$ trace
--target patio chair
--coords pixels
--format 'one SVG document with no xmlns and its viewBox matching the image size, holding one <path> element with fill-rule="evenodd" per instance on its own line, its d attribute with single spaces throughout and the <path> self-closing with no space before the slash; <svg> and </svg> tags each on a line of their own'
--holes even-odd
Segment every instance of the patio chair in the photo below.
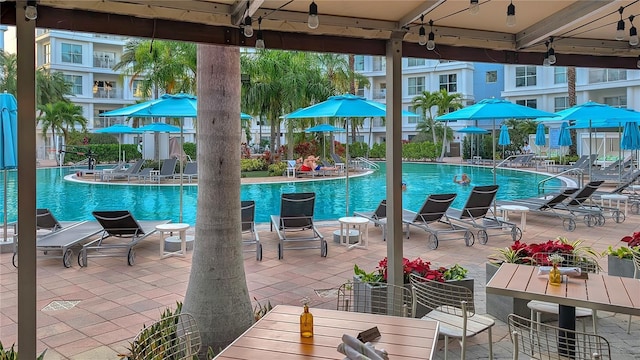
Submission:
<svg viewBox="0 0 640 360">
<path fill-rule="evenodd" d="M 413 300 L 413 295 L 411 290 L 407 287 L 377 282 L 359 282 L 348 282 L 341 285 L 338 290 L 337 305 L 336 309 L 342 311 L 376 314 L 405 317 L 414 317 L 412 312 Z"/>
<path fill-rule="evenodd" d="M 160 183 L 162 179 L 171 178 L 172 178 L 176 175 L 175 170 L 175 169 L 178 159 L 174 158 L 170 158 L 172 159 L 163 159 L 162 164 L 158 174 L 153 176 L 154 179 L 157 179 L 158 183 Z"/>
<path fill-rule="evenodd" d="M 198 162 L 190 161 L 185 164 L 185 165 L 183 169 L 182 174 L 177 173 L 172 177 L 175 179 L 180 179 L 181 174 L 183 179 L 186 178 L 189 182 L 190 183 L 192 182 L 193 178 L 197 178 L 198 174 L 198 170 L 197 163 Z"/>
<path fill-rule="evenodd" d="M 559 266 L 566 267 L 576 267 L 580 268 L 582 272 L 589 273 L 599 273 L 599 266 L 596 260 L 572 254 L 560 254 L 565 259 Z M 559 311 L 559 306 L 557 303 L 535 300 L 527 302 L 527 306 L 530 310 L 531 314 L 531 321 L 541 323 L 541 316 L 543 313 L 552 314 L 558 317 Z M 593 334 L 597 334 L 597 311 L 592 309 L 580 307 L 575 307 L 575 318 L 581 320 L 584 333 L 586 330 L 584 319 L 588 317 L 592 319 Z M 538 252 L 531 256 L 533 262 L 539 266 L 546 266 L 550 265 L 547 259 L 551 253 Z"/>
<path fill-rule="evenodd" d="M 189 359 L 196 358 L 201 346 L 201 336 L 195 319 L 190 313 L 181 313 L 164 317 L 141 330 L 131 344 L 131 349 L 134 354 L 128 358 L 143 360 L 170 359 Z"/>
<path fill-rule="evenodd" d="M 296 178 L 296 171 L 298 171 L 298 165 L 296 160 L 287 160 L 287 168 L 285 169 L 285 173 L 288 179 L 290 177 Z"/>
<path fill-rule="evenodd" d="M 363 217 L 374 223 L 374 226 L 381 226 L 383 235 L 383 241 L 386 241 L 386 199 L 382 199 L 377 208 L 373 211 L 365 212 L 356 212 L 354 211 L 353 215 L 356 216 Z"/>
<path fill-rule="evenodd" d="M 410 227 L 414 226 L 429 233 L 428 239 L 428 243 L 431 249 L 437 249 L 440 240 L 438 236 L 441 234 L 463 233 L 463 236 L 458 238 L 465 240 L 466 246 L 472 246 L 474 242 L 474 234 L 466 228 L 455 224 L 450 221 L 446 213 L 455 198 L 458 194 L 452 193 L 450 194 L 433 194 L 429 195 L 418 212 L 414 212 L 409 210 L 403 210 L 403 223 L 406 226 L 407 238 L 410 238 Z M 429 224 L 436 224 L 437 222 L 446 226 L 439 229 Z"/>
<path fill-rule="evenodd" d="M 634 270 L 633 279 L 637 279 L 640 274 L 640 250 L 636 250 L 633 248 L 631 248 L 631 252 L 633 257 Z M 632 319 L 632 315 L 629 315 L 629 320 L 627 333 L 630 334 L 631 330 Z"/>
<path fill-rule="evenodd" d="M 515 224 L 496 217 L 494 213 L 489 214 L 490 209 L 498 191 L 498 185 L 490 185 L 486 186 L 475 186 L 472 190 L 463 209 L 459 210 L 451 208 L 447 210 L 446 214 L 449 219 L 463 226 L 478 229 L 477 237 L 482 245 L 486 244 L 488 240 L 488 230 L 508 231 L 513 241 L 518 240 L 522 238 L 522 231 Z"/>
<path fill-rule="evenodd" d="M 603 337 L 593 334 L 564 329 L 543 323 L 533 321 L 511 313 L 508 318 L 509 333 L 513 346 L 513 359 L 518 360 L 521 353 L 528 359 L 565 359 L 588 360 L 606 360 L 611 359 L 610 343 Z"/>
<path fill-rule="evenodd" d="M 328 245 L 322 234 L 318 231 L 313 222 L 314 208 L 316 193 L 283 193 L 281 197 L 280 215 L 271 215 L 271 221 L 270 228 L 272 232 L 275 226 L 279 239 L 278 248 L 278 259 L 283 259 L 285 248 L 290 250 L 309 249 L 319 248 L 321 257 L 326 257 L 328 252 Z M 286 234 L 296 231 L 311 231 L 311 236 L 299 236 L 291 237 Z M 284 247 L 286 243 L 305 243 L 318 242 L 318 245 L 301 245 Z"/>
<path fill-rule="evenodd" d="M 474 295 L 472 291 L 465 287 L 430 280 L 411 273 L 410 278 L 413 295 L 413 301 L 412 312 L 415 313 L 418 304 L 432 310 L 421 318 L 440 322 L 439 334 L 444 336 L 444 358 L 447 359 L 449 337 L 459 339 L 461 347 L 461 359 L 466 359 L 466 351 L 467 339 L 487 330 L 488 336 L 489 359 L 493 359 L 492 333 L 491 329 L 495 323 L 493 319 L 476 314 L 474 303 Z"/>
<path fill-rule="evenodd" d="M 36 211 L 36 230 L 48 230 L 52 232 L 60 230 L 63 228 L 79 222 L 73 221 L 61 222 L 56 219 L 49 209 L 43 208 L 37 208 Z"/>
<path fill-rule="evenodd" d="M 123 250 L 127 258 L 128 265 L 132 266 L 135 261 L 135 255 L 134 246 L 155 232 L 157 225 L 169 223 L 171 220 L 149 221 L 138 221 L 134 217 L 128 210 L 116 210 L 112 211 L 97 211 L 91 212 L 102 227 L 102 235 L 97 239 L 83 245 L 78 255 L 78 264 L 82 267 L 88 266 L 88 257 L 97 257 L 118 256 L 122 254 L 119 250 Z M 115 242 L 105 241 L 111 238 L 124 239 L 129 239 L 129 241 L 123 242 Z M 90 255 L 89 251 L 94 251 Z"/>
<path fill-rule="evenodd" d="M 578 213 L 583 214 L 585 223 L 589 226 L 603 226 L 605 222 L 604 212 L 610 213 L 612 219 L 617 223 L 621 223 L 625 221 L 625 213 L 616 208 L 608 207 L 604 207 L 600 205 L 592 199 L 592 196 L 596 191 L 604 182 L 602 179 L 597 181 L 591 181 L 570 197 L 568 203 L 564 206 L 567 210 Z"/>
<path fill-rule="evenodd" d="M 147 179 L 151 180 L 151 172 L 155 169 L 153 168 L 144 168 L 135 174 L 131 174 L 127 176 L 127 181 L 130 182 L 130 180 L 134 178 L 138 180 L 138 181 L 143 180 L 146 184 Z"/>
<path fill-rule="evenodd" d="M 345 166 L 345 162 L 341 157 L 334 153 L 333 154 L 332 152 L 331 157 L 334 162 L 335 167 L 344 170 Z"/>
<path fill-rule="evenodd" d="M 128 179 L 128 176 L 134 174 L 138 173 L 142 167 L 145 161 L 144 159 L 138 159 L 135 163 L 124 170 L 110 171 L 103 171 L 101 174 L 101 181 L 109 181 L 119 179 Z"/>
<path fill-rule="evenodd" d="M 241 201 L 241 228 L 243 236 L 243 245 L 255 245 L 256 256 L 256 260 L 261 261 L 262 259 L 262 246 L 259 240 L 258 234 L 255 228 L 255 201 L 251 200 Z M 245 238 L 245 234 L 247 234 L 251 237 Z M 252 251 L 251 249 L 246 251 Z"/>
<path fill-rule="evenodd" d="M 597 156 L 597 154 L 593 154 L 589 155 L 582 155 L 573 165 L 565 166 L 556 166 L 555 168 L 557 172 L 562 172 L 570 170 L 581 170 L 585 171 L 589 169 L 589 167 L 593 166 Z"/>
<path fill-rule="evenodd" d="M 506 205 L 514 205 L 523 206 L 529 209 L 529 213 L 557 217 L 563 220 L 563 228 L 568 231 L 574 231 L 576 227 L 575 215 L 571 212 L 560 209 L 557 206 L 562 203 L 578 190 L 577 188 L 568 188 L 557 194 L 544 198 L 527 198 L 523 199 L 501 200 L 496 202 L 497 206 Z"/>
</svg>

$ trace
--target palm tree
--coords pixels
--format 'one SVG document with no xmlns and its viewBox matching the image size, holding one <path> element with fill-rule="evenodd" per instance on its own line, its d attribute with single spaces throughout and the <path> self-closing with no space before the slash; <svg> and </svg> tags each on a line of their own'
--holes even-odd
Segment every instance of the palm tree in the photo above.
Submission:
<svg viewBox="0 0 640 360">
<path fill-rule="evenodd" d="M 198 91 L 200 98 L 198 102 L 199 130 L 197 135 L 198 167 L 200 174 L 194 247 L 191 270 L 183 308 L 194 316 L 200 328 L 204 352 L 210 345 L 215 351 L 225 347 L 252 325 L 254 320 L 245 275 L 242 247 L 240 205 L 240 126 L 240 56 L 238 47 L 198 44 Z"/>
<path fill-rule="evenodd" d="M 437 139 L 434 125 L 434 121 L 433 117 L 432 108 L 437 105 L 439 93 L 437 92 L 432 93 L 429 91 L 423 91 L 421 95 L 415 96 L 412 100 L 412 106 L 416 109 L 421 108 L 422 122 L 426 123 L 423 127 L 431 129 L 432 135 L 432 140 L 435 145 Z M 427 111 L 430 114 L 427 118 Z"/>
<path fill-rule="evenodd" d="M 571 107 L 575 106 L 577 102 L 576 97 L 576 68 L 572 66 L 567 67 L 567 76 L 568 98 L 568 106 Z M 571 129 L 570 133 L 572 141 L 572 145 L 569 147 L 569 155 L 577 155 L 577 132 L 575 129 Z"/>
<path fill-rule="evenodd" d="M 54 103 L 48 103 L 43 105 L 39 105 L 38 108 L 40 115 L 38 119 L 42 126 L 42 136 L 46 141 L 47 132 L 51 129 L 51 139 L 55 146 L 57 151 L 63 150 L 58 148 L 58 142 L 56 142 L 56 133 L 62 133 L 65 144 L 67 141 L 70 128 L 75 128 L 76 125 L 80 125 L 83 131 L 86 131 L 87 120 L 82 114 L 82 107 L 66 101 L 59 101 Z"/>
<path fill-rule="evenodd" d="M 454 93 L 450 94 L 446 89 L 440 89 L 437 96 L 438 116 L 443 115 L 446 113 L 454 111 L 463 107 L 461 102 L 462 98 L 462 95 L 458 93 Z M 447 127 L 448 121 L 446 121 L 444 125 L 442 147 L 440 158 L 442 159 L 445 155 L 446 145 L 447 140 L 452 140 L 453 137 L 452 132 L 449 138 L 448 125 Z"/>
</svg>

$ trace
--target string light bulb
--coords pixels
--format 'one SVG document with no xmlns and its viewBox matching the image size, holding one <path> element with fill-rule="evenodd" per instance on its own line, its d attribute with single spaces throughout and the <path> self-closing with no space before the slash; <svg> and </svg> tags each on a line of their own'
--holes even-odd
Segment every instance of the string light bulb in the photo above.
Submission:
<svg viewBox="0 0 640 360">
<path fill-rule="evenodd" d="M 479 13 L 479 0 L 470 0 L 470 4 L 469 9 L 470 14 L 475 15 Z"/>
<path fill-rule="evenodd" d="M 258 20 L 258 26 L 257 37 L 255 45 L 256 50 L 257 49 L 264 49 L 265 47 L 265 43 L 263 37 L 263 33 L 261 29 L 261 25 L 262 17 L 259 17 Z"/>
<path fill-rule="evenodd" d="M 36 20 L 38 16 L 37 8 L 36 4 L 37 5 L 36 1 L 27 1 L 27 4 L 24 9 L 25 9 L 25 18 L 29 20 Z"/>
<path fill-rule="evenodd" d="M 550 66 L 555 64 L 557 60 L 553 46 L 553 37 L 551 37 L 549 43 L 548 58 Z"/>
<path fill-rule="evenodd" d="M 550 66 L 549 59 L 549 41 L 547 41 L 545 42 L 546 50 L 544 58 L 542 65 L 545 66 Z"/>
<path fill-rule="evenodd" d="M 433 20 L 430 20 L 429 23 L 430 28 L 430 32 L 428 36 L 428 40 L 426 44 L 426 48 L 431 51 L 435 49 L 435 35 L 433 31 Z"/>
<path fill-rule="evenodd" d="M 318 8 L 314 1 L 312 1 L 312 2 L 309 6 L 308 27 L 312 29 L 314 29 L 318 28 L 319 24 L 318 13 Z"/>
<path fill-rule="evenodd" d="M 244 22 L 244 30 L 243 32 L 245 37 L 249 38 L 253 36 L 254 30 L 253 32 L 252 21 L 251 16 L 246 16 Z"/>
<path fill-rule="evenodd" d="M 508 6 L 507 11 L 506 26 L 512 27 L 516 25 L 515 5 L 513 5 L 512 0 Z"/>
<path fill-rule="evenodd" d="M 424 21 L 423 23 L 424 17 L 424 15 L 421 15 L 421 25 L 419 31 L 419 45 L 423 46 L 426 45 L 427 42 L 426 31 L 424 27 Z"/>
<path fill-rule="evenodd" d="M 633 46 L 637 46 L 639 44 L 640 40 L 638 36 L 637 30 L 635 26 L 633 25 L 633 21 L 635 17 L 631 15 L 630 14 L 629 19 L 631 26 L 629 33 L 630 37 L 629 38 L 629 45 Z"/>
<path fill-rule="evenodd" d="M 620 19 L 617 23 L 617 28 L 615 36 L 616 41 L 617 40 L 623 40 L 625 36 L 625 31 L 624 33 L 625 28 L 625 24 L 623 19 L 622 16 L 624 9 L 625 8 L 621 6 L 618 11 L 620 15 Z"/>
</svg>

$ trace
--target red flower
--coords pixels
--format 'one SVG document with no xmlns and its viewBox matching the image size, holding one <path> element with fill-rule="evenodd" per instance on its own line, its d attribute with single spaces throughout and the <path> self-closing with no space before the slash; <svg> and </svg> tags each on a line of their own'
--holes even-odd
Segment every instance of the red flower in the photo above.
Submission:
<svg viewBox="0 0 640 360">
<path fill-rule="evenodd" d="M 627 242 L 629 247 L 631 247 L 640 246 L 640 232 L 636 232 L 631 236 L 626 236 L 621 239 L 621 241 L 626 242 Z"/>
<path fill-rule="evenodd" d="M 410 261 L 408 258 L 403 258 L 403 273 L 404 283 L 409 283 L 409 275 L 413 273 L 431 280 L 444 282 L 443 274 L 446 268 L 442 267 L 437 270 L 432 270 L 430 267 L 431 263 L 427 261 L 423 261 L 420 257 Z M 388 261 L 386 257 L 379 262 L 377 270 L 382 276 L 385 282 L 387 280 L 387 271 Z"/>
</svg>

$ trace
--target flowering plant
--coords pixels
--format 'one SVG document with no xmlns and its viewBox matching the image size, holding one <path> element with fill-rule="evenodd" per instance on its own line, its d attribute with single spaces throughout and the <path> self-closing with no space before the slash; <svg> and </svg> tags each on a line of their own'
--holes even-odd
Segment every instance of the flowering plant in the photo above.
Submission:
<svg viewBox="0 0 640 360">
<path fill-rule="evenodd" d="M 557 265 L 561 263 L 565 260 L 563 256 L 557 253 L 553 253 L 555 254 L 552 254 L 547 257 L 547 261 L 553 265 Z"/>
<path fill-rule="evenodd" d="M 409 274 L 415 274 L 430 280 L 442 282 L 449 280 L 459 280 L 466 277 L 467 270 L 457 264 L 450 268 L 440 267 L 433 269 L 431 267 L 431 263 L 418 258 L 411 260 L 403 257 L 403 279 L 405 284 L 409 282 Z M 378 263 L 378 267 L 371 273 L 367 273 L 356 265 L 354 267 L 355 274 L 361 277 L 362 281 L 369 282 L 387 282 L 387 266 L 388 262 L 386 257 Z"/>
<path fill-rule="evenodd" d="M 630 236 L 626 236 L 621 239 L 621 241 L 626 242 L 628 243 L 628 247 L 632 248 L 636 246 L 640 246 L 640 232 L 635 232 Z"/>
<path fill-rule="evenodd" d="M 571 243 L 567 238 L 559 237 L 554 240 L 548 240 L 547 242 L 536 244 L 537 243 L 527 244 L 516 240 L 510 247 L 497 249 L 498 253 L 489 256 L 490 261 L 496 263 L 501 263 L 505 262 L 509 263 L 524 264 L 540 263 L 547 259 L 534 259 L 535 254 L 540 253 L 572 254 L 587 258 L 594 260 L 599 256 L 592 248 L 582 245 L 582 240 L 577 240 Z"/>
<path fill-rule="evenodd" d="M 630 236 L 626 236 L 621 239 L 622 242 L 626 242 L 628 246 L 621 246 L 615 249 L 611 246 L 607 247 L 609 248 L 603 252 L 603 255 L 609 255 L 616 256 L 621 259 L 633 259 L 632 249 L 635 250 L 640 251 L 640 232 L 635 232 Z"/>
</svg>

